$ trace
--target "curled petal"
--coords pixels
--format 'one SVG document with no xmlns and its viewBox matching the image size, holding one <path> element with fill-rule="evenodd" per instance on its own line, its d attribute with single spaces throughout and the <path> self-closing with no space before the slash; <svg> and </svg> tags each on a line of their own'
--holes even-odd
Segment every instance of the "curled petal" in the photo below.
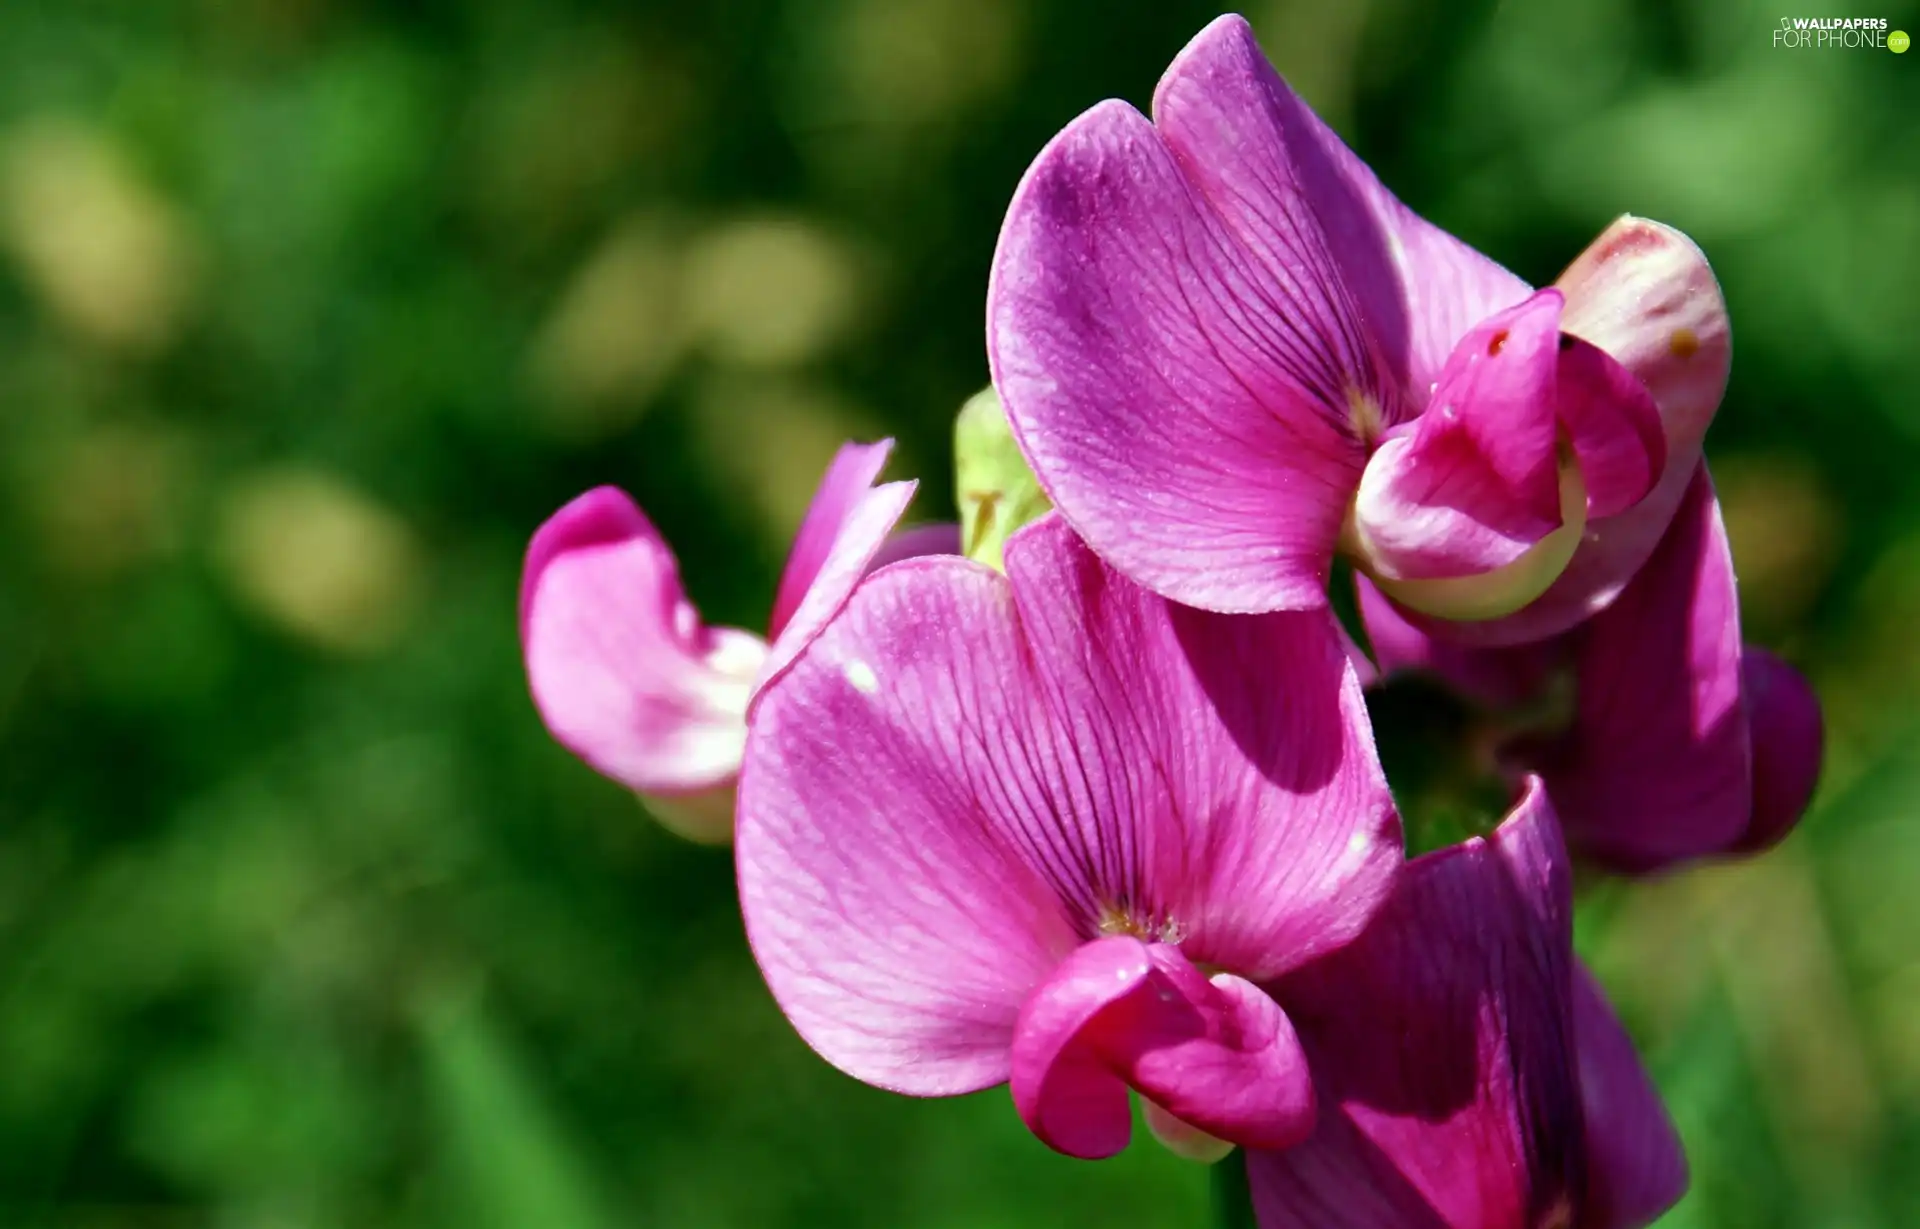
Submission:
<svg viewBox="0 0 1920 1229">
<path fill-rule="evenodd" d="M 528 550 L 519 607 L 524 654 L 533 700 L 554 737 L 601 773 L 645 795 L 696 794 L 729 784 L 740 769 L 750 682 L 766 654 L 765 643 L 744 631 L 705 627 L 682 589 L 674 555 L 638 507 L 619 490 L 603 486 L 576 498 L 540 527 Z"/>
<path fill-rule="evenodd" d="M 755 696 L 790 666 L 840 609 L 863 575 L 877 565 L 873 561 L 884 551 L 918 484 L 912 480 L 872 486 L 893 445 L 888 440 L 872 445 L 845 444 L 829 468 L 800 529 L 781 580 L 771 623 L 772 646 L 753 686 Z M 946 544 L 943 537 L 913 546 Z"/>
<path fill-rule="evenodd" d="M 1790 831 L 1807 808 L 1820 775 L 1824 745 L 1824 725 L 1819 700 L 1803 676 L 1791 666 L 1763 649 L 1746 647 L 1741 662 L 1742 694 L 1750 733 L 1753 765 L 1752 816 L 1747 830 L 1733 847 L 1736 852 L 1755 852 L 1774 845 Z"/>
<path fill-rule="evenodd" d="M 1210 982 L 1173 947 L 1116 935 L 1088 943 L 1063 962 L 1024 1004 L 1013 1041 L 1012 1096 L 1023 1118 L 1039 1138 L 1066 1154 L 1094 1159 L 1118 1153 L 1131 1137 L 1130 1085 L 1180 1121 L 1219 1139 L 1256 1147 L 1285 1147 L 1300 1140 L 1312 1126 L 1312 1088 L 1294 1031 L 1278 1004 L 1250 983 L 1223 973 Z"/>
<path fill-rule="evenodd" d="M 1426 614 L 1454 621 L 1505 617 L 1547 591 L 1575 554 L 1590 515 L 1609 515 L 1644 497 L 1660 467 L 1664 449 L 1654 404 L 1629 374 L 1593 347 L 1560 333 L 1561 292 L 1548 288 L 1468 331 L 1443 370 L 1427 409 L 1410 432 L 1387 440 L 1369 461 L 1354 505 L 1351 544 L 1360 562 L 1395 600 Z"/>
<path fill-rule="evenodd" d="M 1664 471 L 1666 444 L 1658 411 L 1647 389 L 1626 368 L 1595 346 L 1565 333 L 1561 334 L 1555 413 L 1581 472 L 1588 496 L 1588 520 L 1617 517 L 1647 497 Z"/>
<path fill-rule="evenodd" d="M 1567 298 L 1561 328 L 1602 351 L 1647 390 L 1659 412 L 1666 457 L 1659 479 L 1644 499 L 1616 516 L 1596 516 L 1582 545 L 1562 575 L 1540 599 L 1507 619 L 1445 629 L 1449 637 L 1476 644 L 1514 644 L 1541 640 L 1567 630 L 1609 605 L 1653 553 L 1688 492 L 1705 434 L 1724 393 L 1730 364 L 1730 331 L 1725 300 L 1704 255 L 1683 233 L 1647 219 L 1622 217 L 1598 237 L 1555 283 Z"/>
<path fill-rule="evenodd" d="M 1418 455 L 1413 437 L 1405 436 L 1385 442 L 1369 463 L 1355 500 L 1352 540 L 1355 557 L 1383 594 L 1431 621 L 1464 622 L 1493 619 L 1525 606 L 1546 590 L 1576 552 L 1585 523 L 1585 492 L 1576 466 L 1561 469 L 1558 522 L 1544 526 L 1516 506 L 1477 459 L 1447 447 Z"/>
<path fill-rule="evenodd" d="M 1559 293 L 1550 289 L 1488 320 L 1467 335 L 1444 370 L 1430 406 L 1410 433 L 1386 441 L 1369 462 L 1353 511 L 1361 560 L 1373 574 L 1398 581 L 1474 577 L 1513 563 L 1562 524 L 1555 396 L 1558 362 Z"/>
<path fill-rule="evenodd" d="M 907 560 L 872 574 L 789 672 L 765 691 L 742 779 L 737 858 L 747 932 L 772 991 L 798 1029 L 828 1060 L 872 1084 L 929 1094 L 957 1092 L 1005 1079 L 1019 1009 L 1058 961 L 1101 934 L 1130 933 L 1179 944 L 1188 957 L 1256 978 L 1276 975 L 1357 935 L 1390 883 L 1400 857 L 1399 826 L 1366 728 L 1363 701 L 1331 615 L 1319 612 L 1240 618 L 1204 615 L 1155 598 L 1102 565 L 1056 516 L 1048 515 L 1008 541 L 1006 576 L 954 557 Z"/>
<path fill-rule="evenodd" d="M 1738 606 L 1732 560 L 1711 482 L 1701 462 L 1689 493 L 1659 549 L 1615 602 L 1587 624 L 1576 641 L 1577 712 L 1572 729 L 1537 759 L 1571 840 L 1585 853 L 1619 870 L 1641 871 L 1724 850 L 1746 830 L 1753 810 L 1753 765 L 1741 690 L 1742 656 Z"/>
<path fill-rule="evenodd" d="M 1584 1138 L 1572 1023 L 1571 897 L 1566 856 L 1544 791 L 1536 780 L 1497 833 L 1410 862 L 1393 896 L 1360 940 L 1280 982 L 1275 996 L 1287 1006 L 1316 1075 L 1321 1108 L 1314 1135 L 1293 1150 L 1249 1153 L 1249 1176 L 1261 1225 L 1269 1229 L 1479 1229 L 1568 1223 L 1583 1194 Z"/>
</svg>

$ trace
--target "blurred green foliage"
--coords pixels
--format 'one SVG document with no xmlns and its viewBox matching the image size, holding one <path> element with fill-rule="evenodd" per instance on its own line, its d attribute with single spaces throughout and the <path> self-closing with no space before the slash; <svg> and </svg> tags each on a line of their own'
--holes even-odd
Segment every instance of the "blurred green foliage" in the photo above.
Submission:
<svg viewBox="0 0 1920 1229">
<path fill-rule="evenodd" d="M 899 436 L 895 472 L 922 474 L 919 516 L 951 516 L 948 440 L 955 408 L 986 380 L 980 328 L 986 271 L 1004 201 L 1046 137 L 1102 96 L 1145 101 L 1161 68 L 1216 9 L 1176 0 L 718 0 L 708 5 L 576 0 L 8 0 L 0 26 L 0 1225 L 37 1229 L 174 1227 L 1038 1226 L 1200 1224 L 1207 1176 L 1145 1144 L 1102 1166 L 1064 1161 L 1029 1138 L 998 1091 L 952 1103 L 912 1102 L 854 1084 L 811 1056 L 770 1003 L 743 944 L 726 853 L 681 845 L 545 737 L 523 692 L 513 614 L 520 549 L 542 517 L 592 483 L 627 486 L 679 547 L 693 593 L 715 620 L 758 625 L 788 536 L 831 448 L 844 437 Z M 1588 0 L 1516 5 L 1264 0 L 1251 12 L 1275 60 L 1409 202 L 1536 282 L 1548 280 L 1615 213 L 1646 213 L 1694 234 L 1723 275 L 1737 334 L 1733 387 L 1710 442 L 1742 570 L 1749 634 L 1805 664 L 1830 704 L 1830 774 L 1804 831 L 1767 860 L 1594 893 L 1580 937 L 1644 1042 L 1691 1144 L 1697 1188 L 1667 1224 L 1712 1229 L 1920 1225 L 1920 586 L 1920 416 L 1911 346 L 1920 332 L 1920 56 L 1771 48 L 1778 12 L 1739 0 Z M 1911 2 L 1874 11 L 1920 27 Z"/>
</svg>

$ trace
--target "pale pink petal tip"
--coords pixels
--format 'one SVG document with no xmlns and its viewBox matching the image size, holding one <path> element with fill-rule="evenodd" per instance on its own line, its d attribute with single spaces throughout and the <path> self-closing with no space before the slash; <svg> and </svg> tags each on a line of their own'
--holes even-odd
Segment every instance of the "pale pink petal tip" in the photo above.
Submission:
<svg viewBox="0 0 1920 1229">
<path fill-rule="evenodd" d="M 637 506 L 619 490 L 605 486 L 582 495 L 555 514 L 535 535 L 528 552 L 520 602 L 523 648 L 531 692 L 543 719 L 557 740 L 603 774 L 642 794 L 688 794 L 729 784 L 739 771 L 745 738 L 744 720 L 750 684 L 766 653 L 765 642 L 743 631 L 705 626 L 683 591 L 673 553 Z"/>
</svg>

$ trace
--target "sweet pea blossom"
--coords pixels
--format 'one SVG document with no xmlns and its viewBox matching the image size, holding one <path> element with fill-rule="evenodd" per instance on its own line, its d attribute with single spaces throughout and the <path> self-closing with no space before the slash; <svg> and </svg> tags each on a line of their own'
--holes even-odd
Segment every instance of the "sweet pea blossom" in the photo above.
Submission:
<svg viewBox="0 0 1920 1229">
<path fill-rule="evenodd" d="M 1271 69 L 1243 19 L 1228 15 L 1198 34 L 1164 74 L 1150 120 L 1118 100 L 1086 111 L 1043 150 L 1014 194 L 996 253 L 987 305 L 993 377 L 1023 450 L 1051 501 L 1104 559 L 1160 595 L 1220 612 L 1320 608 L 1334 555 L 1342 552 L 1400 604 L 1478 643 L 1517 643 L 1557 634 L 1609 603 L 1651 552 L 1684 493 L 1727 377 L 1729 338 L 1724 302 L 1703 256 L 1683 235 L 1659 224 L 1626 217 L 1602 234 L 1553 287 L 1538 290 L 1408 210 Z"/>
<path fill-rule="evenodd" d="M 1360 611 L 1382 676 L 1425 670 L 1495 714 L 1523 712 L 1571 684 L 1571 712 L 1560 729 L 1519 728 L 1502 754 L 1514 771 L 1542 774 L 1571 841 L 1583 854 L 1618 871 L 1641 872 L 1708 855 L 1759 850 L 1782 838 L 1805 810 L 1820 772 L 1823 732 L 1818 699 L 1796 670 L 1764 650 L 1743 645 L 1732 557 L 1710 479 L 1701 461 L 1659 546 L 1613 603 L 1564 636 L 1542 643 L 1499 649 L 1466 647 L 1431 638 L 1412 625 L 1364 579 L 1358 581 Z"/>
<path fill-rule="evenodd" d="M 766 636 L 705 624 L 684 591 L 674 553 L 638 506 L 616 487 L 597 487 L 564 506 L 535 533 L 527 553 L 520 599 L 520 625 L 529 684 L 536 706 L 553 736 L 597 771 L 643 796 L 667 825 L 696 840 L 725 841 L 731 832 L 735 778 L 739 773 L 751 703 L 761 687 L 779 674 L 835 614 L 865 572 L 893 559 L 959 549 L 954 525 L 919 527 L 889 538 L 916 488 L 913 480 L 873 485 L 892 447 L 891 440 L 871 445 L 845 444 L 832 461 L 802 522 L 777 590 Z"/>
<path fill-rule="evenodd" d="M 1627 1037 L 1595 982 L 1573 957 L 1568 861 L 1546 794 L 1535 780 L 1494 834 L 1414 859 L 1358 941 L 1281 980 L 1272 991 L 1289 1008 L 1315 1076 L 1320 1112 L 1313 1136 L 1291 1149 L 1249 1153 L 1246 1168 L 1254 1206 L 1262 1229 L 1635 1229 L 1652 1221 L 1683 1194 L 1688 1174 L 1677 1136 Z"/>
<path fill-rule="evenodd" d="M 1235 617 L 1193 611 L 1147 593 L 1104 565 L 1052 514 L 1011 536 L 1002 573 L 960 558 L 911 559 L 871 576 L 759 706 L 741 780 L 736 856 L 746 934 L 773 995 L 808 1044 L 839 1069 L 870 1084 L 918 1096 L 956 1095 L 1009 1081 L 1018 1113 L 1039 1139 L 1070 1156 L 1101 1157 L 1120 1151 L 1130 1137 L 1129 1087 L 1147 1099 L 1159 1124 L 1253 1147 L 1287 1147 L 1310 1134 L 1315 1119 L 1311 1076 L 1285 1007 L 1260 988 L 1358 936 L 1403 863 L 1399 824 L 1373 745 L 1358 681 L 1332 618 L 1322 611 Z"/>
</svg>

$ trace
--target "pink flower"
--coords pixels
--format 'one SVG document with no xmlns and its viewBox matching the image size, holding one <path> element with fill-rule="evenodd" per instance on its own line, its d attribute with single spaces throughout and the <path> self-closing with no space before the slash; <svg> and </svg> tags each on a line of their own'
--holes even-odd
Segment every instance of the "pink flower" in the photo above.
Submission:
<svg viewBox="0 0 1920 1229">
<path fill-rule="evenodd" d="M 888 538 L 917 485 L 911 481 L 872 485 L 893 446 L 887 442 L 843 446 L 828 470 L 799 530 L 774 602 L 767 639 L 739 629 L 707 627 L 683 591 L 674 554 L 637 505 L 615 487 L 594 488 L 566 505 L 538 530 L 529 546 L 521 590 L 520 625 L 530 687 L 537 707 L 554 737 L 598 771 L 649 799 L 665 821 L 695 839 L 726 840 L 732 827 L 733 787 L 743 754 L 749 709 L 758 690 L 784 670 L 837 612 L 864 572 L 889 560 L 958 547 L 955 526 L 930 526 Z"/>
<path fill-rule="evenodd" d="M 1725 305 L 1703 256 L 1683 235 L 1654 223 L 1622 218 L 1551 287 L 1538 291 L 1405 208 L 1271 70 L 1242 18 L 1216 20 L 1174 61 L 1155 92 L 1152 122 L 1122 102 L 1102 103 L 1075 120 L 1043 150 L 1017 191 L 1001 235 L 989 292 L 988 339 L 994 378 L 1024 452 L 1054 505 L 1103 558 L 1154 592 L 1209 610 L 1256 611 L 1321 607 L 1334 554 L 1342 551 L 1401 604 L 1446 621 L 1448 635 L 1509 644 L 1559 633 L 1609 603 L 1651 552 L 1683 495 L 1726 380 L 1729 346 Z"/>
<path fill-rule="evenodd" d="M 1009 1081 L 1017 1110 L 1039 1139 L 1072 1156 L 1116 1153 L 1130 1137 L 1129 1086 L 1173 1118 L 1221 1139 L 1265 1149 L 1298 1143 L 1314 1126 L 1312 1082 L 1287 1010 L 1260 988 L 1356 937 L 1390 887 L 1402 857 L 1398 822 L 1375 754 L 1358 683 L 1333 619 L 1321 611 L 1232 618 L 1181 608 L 1124 581 L 1051 515 L 1015 534 L 1006 547 L 1007 575 L 951 557 L 911 560 L 872 576 L 759 706 L 742 776 L 736 854 L 747 935 L 774 996 L 805 1039 L 827 1060 L 864 1082 L 914 1095 L 954 1095 Z"/>
<path fill-rule="evenodd" d="M 1292 1149 L 1248 1154 L 1249 1182 L 1262 1229 L 1633 1229 L 1651 1222 L 1684 1192 L 1688 1175 L 1677 1137 L 1621 1026 L 1572 951 L 1568 862 L 1545 793 L 1533 781 L 1505 823 L 1494 834 L 1414 859 L 1360 940 L 1281 980 L 1273 989 L 1294 1020 L 1313 1071 L 1321 1109 L 1314 1135 Z"/>
<path fill-rule="evenodd" d="M 1496 835 L 1402 864 L 1399 832 L 1341 635 L 1324 611 L 1226 617 L 1177 606 L 1124 581 L 1051 515 L 1010 539 L 1006 577 L 958 559 L 924 559 L 893 567 L 866 582 L 759 708 L 742 778 L 736 857 L 747 934 L 773 994 L 807 1042 L 848 1075 L 909 1095 L 953 1095 L 1008 1081 L 1016 1109 L 1038 1138 L 1071 1156 L 1107 1157 L 1129 1142 L 1129 1087 L 1144 1097 L 1155 1132 L 1184 1148 L 1200 1133 L 1250 1148 L 1249 1175 L 1263 1226 L 1323 1229 L 1623 1229 L 1644 1224 L 1678 1197 L 1687 1179 L 1676 1137 L 1626 1037 L 1572 954 L 1568 863 L 1545 793 L 1535 781 Z"/>
<path fill-rule="evenodd" d="M 1700 856 L 1760 849 L 1783 837 L 1807 807 L 1820 771 L 1823 735 L 1819 702 L 1799 673 L 1763 650 L 1743 646 L 1733 565 L 1717 501 L 1702 461 L 1657 549 L 1611 605 L 1556 640 L 1505 649 L 1468 648 L 1430 637 L 1406 619 L 1365 580 L 1359 581 L 1361 614 L 1382 676 L 1417 670 L 1437 675 L 1495 714 L 1523 709 L 1553 690 L 1557 675 L 1572 683 L 1572 718 L 1560 729 L 1526 732 L 1510 740 L 1503 755 L 1516 771 L 1542 774 L 1571 841 L 1582 853 L 1619 871 L 1648 871 Z"/>
</svg>

